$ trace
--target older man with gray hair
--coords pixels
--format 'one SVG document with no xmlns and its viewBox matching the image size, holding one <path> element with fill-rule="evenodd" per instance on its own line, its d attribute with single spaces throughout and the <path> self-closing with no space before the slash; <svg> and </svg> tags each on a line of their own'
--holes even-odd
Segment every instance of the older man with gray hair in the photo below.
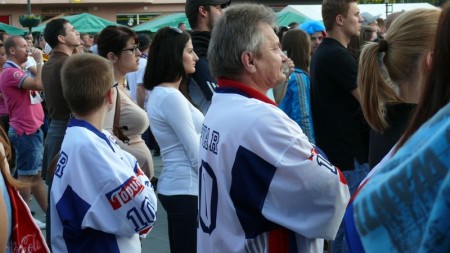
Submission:
<svg viewBox="0 0 450 253">
<path fill-rule="evenodd" d="M 211 106 L 205 117 L 201 137 L 199 180 L 199 218 L 197 252 L 271 252 L 275 250 L 286 252 L 323 252 L 323 239 L 333 239 L 341 222 L 349 197 L 349 191 L 344 178 L 338 169 L 328 162 L 309 141 L 299 126 L 284 113 L 265 95 L 268 89 L 287 79 L 282 67 L 288 60 L 281 50 L 279 40 L 274 31 L 276 17 L 272 10 L 262 5 L 254 4 L 237 4 L 228 8 L 214 26 L 208 52 L 208 58 L 212 73 L 217 78 L 219 86 L 213 96 Z"/>
</svg>

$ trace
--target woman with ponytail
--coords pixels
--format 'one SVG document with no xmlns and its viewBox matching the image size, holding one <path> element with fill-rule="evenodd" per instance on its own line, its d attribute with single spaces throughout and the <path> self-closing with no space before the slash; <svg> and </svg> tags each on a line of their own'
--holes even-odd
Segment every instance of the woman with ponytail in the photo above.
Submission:
<svg viewBox="0 0 450 253">
<path fill-rule="evenodd" d="M 386 35 L 379 43 L 369 43 L 364 46 L 360 56 L 357 81 L 361 97 L 361 104 L 365 118 L 371 127 L 369 150 L 369 165 L 371 169 L 380 162 L 383 157 L 389 152 L 402 135 L 419 100 L 420 94 L 420 85 L 430 54 L 433 50 L 437 24 L 440 12 L 438 9 L 416 9 L 402 14 L 394 21 Z"/>
</svg>

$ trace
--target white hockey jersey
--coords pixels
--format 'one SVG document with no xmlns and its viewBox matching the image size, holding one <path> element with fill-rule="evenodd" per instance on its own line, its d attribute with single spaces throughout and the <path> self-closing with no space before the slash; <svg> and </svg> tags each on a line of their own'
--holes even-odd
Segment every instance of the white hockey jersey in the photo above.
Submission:
<svg viewBox="0 0 450 253">
<path fill-rule="evenodd" d="M 139 234 L 145 234 L 149 232 L 156 219 L 157 202 L 155 194 L 148 179 L 140 169 L 134 157 L 121 149 L 116 143 L 116 139 L 107 131 L 100 132 L 86 121 L 71 119 L 61 148 L 61 152 L 55 172 L 51 193 L 51 237 L 52 251 L 56 253 L 63 252 L 141 252 Z"/>
<path fill-rule="evenodd" d="M 342 219 L 350 196 L 346 182 L 341 172 L 324 158 L 310 143 L 298 125 L 263 95 L 242 84 L 228 80 L 219 80 L 219 87 L 213 97 L 211 107 L 206 115 L 202 131 L 200 153 L 201 165 L 199 173 L 199 219 L 197 252 L 323 252 L 323 239 L 334 239 Z"/>
</svg>

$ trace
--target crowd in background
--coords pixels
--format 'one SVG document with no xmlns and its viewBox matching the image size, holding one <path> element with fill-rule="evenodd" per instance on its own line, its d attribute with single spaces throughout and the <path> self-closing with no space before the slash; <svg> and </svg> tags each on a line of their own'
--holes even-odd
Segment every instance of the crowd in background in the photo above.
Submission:
<svg viewBox="0 0 450 253">
<path fill-rule="evenodd" d="M 139 34 L 125 26 L 108 26 L 97 34 L 81 34 L 64 18 L 51 20 L 41 35 L 12 36 L 0 31 L 0 153 L 2 158 L 0 184 L 0 232 L 0 252 L 18 252 L 21 248 L 33 246 L 33 252 L 140 252 L 140 242 L 150 231 L 157 218 L 157 198 L 167 213 L 170 252 L 324 252 L 446 252 L 450 250 L 449 192 L 450 188 L 450 87 L 450 3 L 436 9 L 421 9 L 392 13 L 385 19 L 367 12 L 361 14 L 356 0 L 325 0 L 322 4 L 322 21 L 294 22 L 287 27 L 277 27 L 273 10 L 258 4 L 231 4 L 231 0 L 187 0 L 185 10 L 192 31 L 186 31 L 186 24 L 161 28 L 155 35 Z M 32 194 L 46 216 L 46 221 L 35 220 L 28 206 Z M 163 169 L 160 175 L 155 175 L 152 155 L 162 155 Z M 32 234 L 35 241 L 22 240 Z"/>
</svg>

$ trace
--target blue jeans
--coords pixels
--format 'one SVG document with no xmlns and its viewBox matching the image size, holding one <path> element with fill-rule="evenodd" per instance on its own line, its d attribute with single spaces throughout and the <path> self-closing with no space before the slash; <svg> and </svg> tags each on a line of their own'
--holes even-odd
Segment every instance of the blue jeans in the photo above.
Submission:
<svg viewBox="0 0 450 253">
<path fill-rule="evenodd" d="M 35 132 L 27 135 L 27 134 L 18 135 L 14 128 L 11 125 L 8 132 L 8 136 L 13 147 L 16 155 L 16 163 L 17 171 L 18 175 L 23 176 L 32 176 L 37 175 L 41 171 L 43 152 L 43 132 L 40 128 Z"/>
<path fill-rule="evenodd" d="M 357 189 L 362 180 L 366 177 L 369 172 L 369 164 L 367 163 L 360 164 L 355 158 L 354 166 L 354 170 L 342 171 L 342 172 L 347 182 L 350 192 L 351 197 Z M 348 253 L 347 246 L 344 235 L 344 226 L 342 222 L 337 233 L 336 238 L 332 243 L 332 248 L 331 246 L 332 253 Z"/>
</svg>

